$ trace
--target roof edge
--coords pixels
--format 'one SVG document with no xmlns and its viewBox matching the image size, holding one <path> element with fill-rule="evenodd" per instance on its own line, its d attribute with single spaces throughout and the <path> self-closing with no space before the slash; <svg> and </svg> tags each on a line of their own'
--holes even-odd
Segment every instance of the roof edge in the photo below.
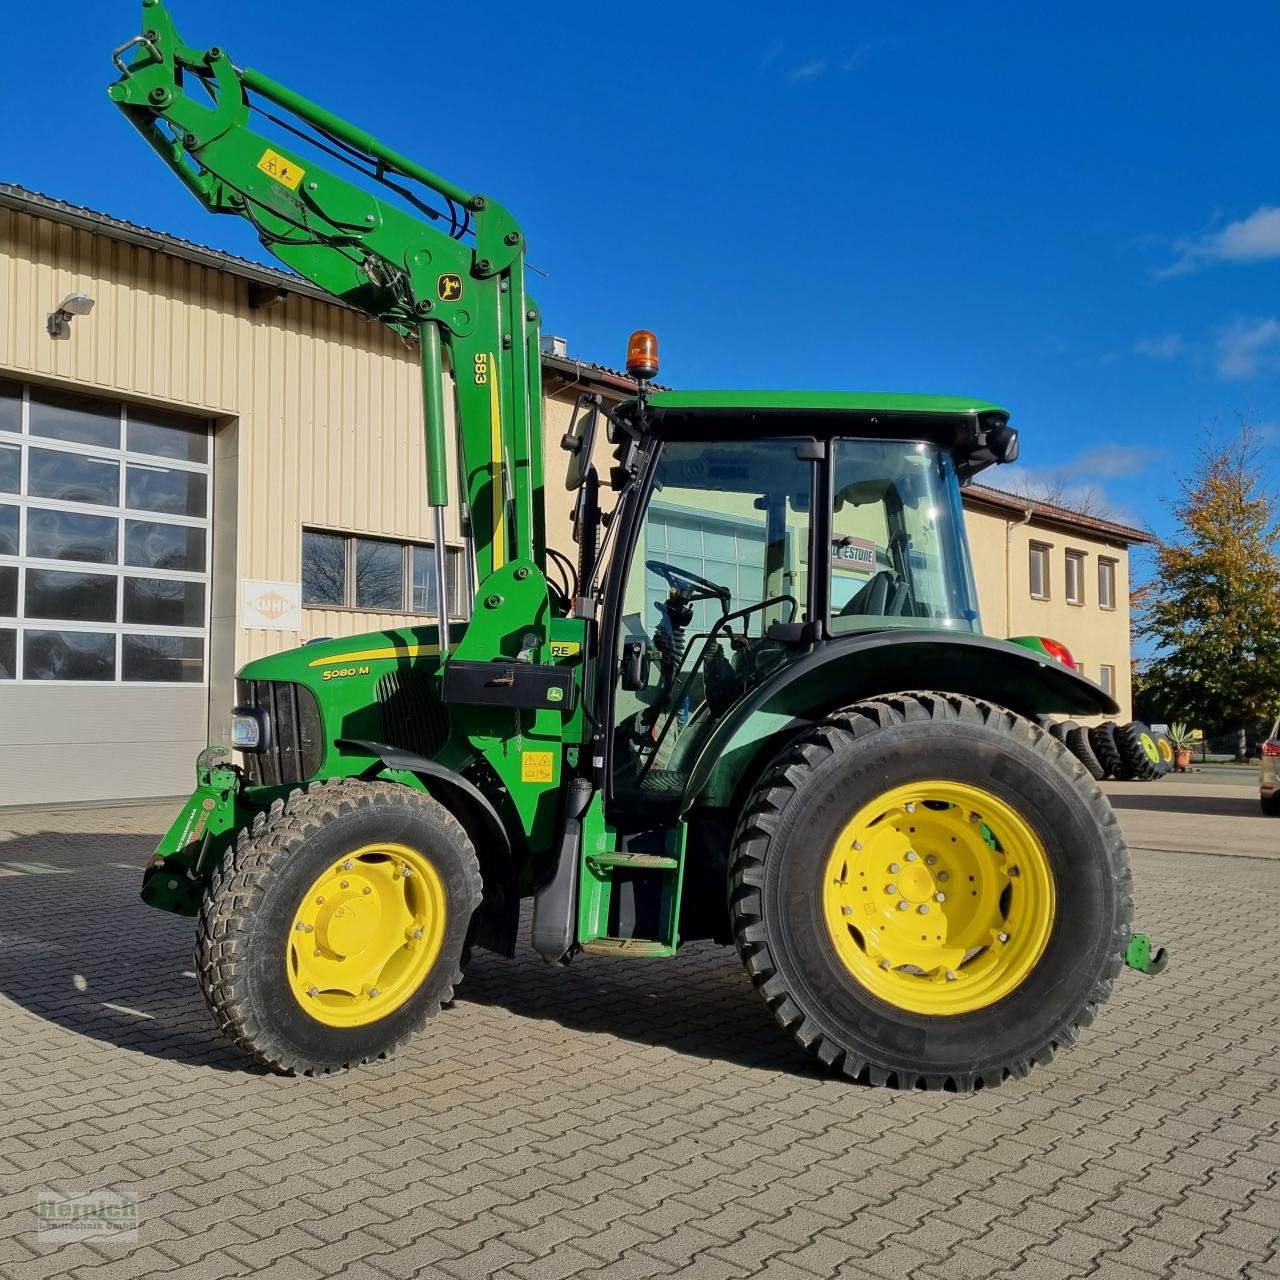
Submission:
<svg viewBox="0 0 1280 1280">
<path fill-rule="evenodd" d="M 1011 513 L 1030 514 L 1031 518 L 1063 527 L 1101 534 L 1126 545 L 1152 545 L 1156 540 L 1151 532 L 1117 521 L 1076 511 L 1041 500 L 1019 495 L 986 484 L 972 483 L 963 488 L 962 493 L 967 505 L 987 506 Z"/>
</svg>

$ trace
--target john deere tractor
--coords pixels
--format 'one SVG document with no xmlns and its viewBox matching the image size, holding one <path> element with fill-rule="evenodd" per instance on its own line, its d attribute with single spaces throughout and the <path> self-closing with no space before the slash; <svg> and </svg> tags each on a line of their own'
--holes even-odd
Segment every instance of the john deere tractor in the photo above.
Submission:
<svg viewBox="0 0 1280 1280">
<path fill-rule="evenodd" d="M 456 483 L 475 598 L 467 623 L 450 623 L 443 589 L 436 623 L 316 643 L 250 663 L 240 671 L 229 742 L 198 757 L 196 788 L 147 866 L 142 895 L 153 907 L 197 917 L 197 973 L 214 1020 L 245 1053 L 279 1072 L 326 1072 L 390 1054 L 450 1001 L 474 947 L 513 955 L 526 900 L 532 947 L 552 964 L 587 955 L 660 961 L 693 939 L 731 943 L 778 1023 L 825 1064 L 873 1083 L 966 1090 L 1023 1074 L 1073 1042 L 1111 992 L 1130 942 L 1131 886 L 1127 849 L 1107 800 L 1067 749 L 1038 727 L 1036 716 L 1115 714 L 1113 698 L 1039 646 L 982 634 L 961 505 L 962 485 L 1018 451 L 1006 410 L 985 401 L 931 395 L 652 390 L 658 359 L 652 333 L 635 333 L 626 359 L 636 394 L 611 410 L 583 395 L 565 438 L 577 560 L 549 548 L 544 525 L 539 313 L 524 289 L 525 235 L 505 207 L 443 178 L 219 49 L 185 45 L 163 3 L 143 0 L 143 32 L 118 50 L 110 98 L 206 209 L 248 220 L 285 266 L 414 343 L 421 357 L 426 463 L 440 584 L 446 581 L 444 519 Z M 447 399 L 454 399 L 458 473 L 447 465 Z"/>
</svg>

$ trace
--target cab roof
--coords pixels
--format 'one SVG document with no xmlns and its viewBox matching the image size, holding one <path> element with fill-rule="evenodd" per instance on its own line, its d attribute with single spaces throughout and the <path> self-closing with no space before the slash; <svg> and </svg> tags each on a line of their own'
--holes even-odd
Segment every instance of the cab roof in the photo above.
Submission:
<svg viewBox="0 0 1280 1280">
<path fill-rule="evenodd" d="M 966 397 L 878 392 L 778 391 L 720 391 L 675 390 L 655 392 L 648 403 L 653 410 L 700 410 L 808 412 L 843 412 L 863 415 L 886 414 L 917 414 L 931 417 L 995 413 L 1007 416 L 1007 410 L 993 403 Z"/>
</svg>

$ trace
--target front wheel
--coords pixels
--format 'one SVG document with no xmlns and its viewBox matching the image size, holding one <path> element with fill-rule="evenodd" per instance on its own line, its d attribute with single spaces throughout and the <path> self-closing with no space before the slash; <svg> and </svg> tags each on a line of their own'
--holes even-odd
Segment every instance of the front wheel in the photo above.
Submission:
<svg viewBox="0 0 1280 1280">
<path fill-rule="evenodd" d="M 399 784 L 336 779 L 277 801 L 230 849 L 204 897 L 198 923 L 196 967 L 204 997 L 217 1024 L 239 1048 L 270 1069 L 284 1073 L 323 1073 L 389 1055 L 451 998 L 461 972 L 472 916 L 481 901 L 482 884 L 475 852 L 462 826 L 437 801 Z"/>
<path fill-rule="evenodd" d="M 840 712 L 792 743 L 758 785 L 736 832 L 729 904 L 737 947 L 753 981 L 783 1026 L 823 1061 L 871 1083 L 968 1090 L 1022 1075 L 1073 1042 L 1109 995 L 1123 964 L 1133 914 L 1127 849 L 1109 803 L 1073 756 L 1049 735 L 1003 709 L 951 694 L 923 693 L 882 698 Z"/>
</svg>

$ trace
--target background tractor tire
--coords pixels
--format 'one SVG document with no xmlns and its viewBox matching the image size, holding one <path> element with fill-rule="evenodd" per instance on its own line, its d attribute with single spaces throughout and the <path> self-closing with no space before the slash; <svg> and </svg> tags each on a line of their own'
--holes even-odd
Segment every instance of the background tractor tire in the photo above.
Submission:
<svg viewBox="0 0 1280 1280">
<path fill-rule="evenodd" d="M 877 698 L 836 713 L 789 744 L 757 784 L 735 832 L 730 872 L 729 904 L 735 942 L 749 976 L 783 1028 L 824 1063 L 873 1084 L 967 1091 L 1021 1076 L 1075 1041 L 1111 993 L 1129 941 L 1133 905 L 1128 853 L 1117 821 L 1103 793 L 1069 752 L 1037 727 L 1001 708 L 952 694 L 916 693 Z M 996 949 L 1013 936 L 1003 931 L 956 966 L 958 973 L 878 962 L 861 934 L 883 926 L 880 945 L 887 947 L 899 900 L 903 933 L 910 922 L 923 940 L 936 924 L 927 877 L 935 877 L 959 926 L 966 909 L 985 927 L 976 882 L 987 896 L 1012 869 L 995 901 L 1023 931 L 1014 945 L 1038 940 L 1039 950 L 1025 953 L 997 999 L 981 983 L 1016 951 Z M 996 818 L 994 836 L 986 818 L 951 796 L 979 795 L 981 809 Z M 1035 852 L 1021 873 L 1008 851 L 1028 847 Z M 1034 887 L 1047 882 L 1049 910 L 1035 910 Z M 896 870 L 901 887 L 860 880 Z M 831 909 L 830 896 L 846 894 L 855 907 Z M 919 843 L 901 858 L 892 853 L 897 841 Z M 863 826 L 889 800 L 899 807 Z M 998 833 L 1007 824 L 1018 836 L 1006 843 Z M 898 800 L 917 791 L 926 797 L 918 803 Z"/>
<path fill-rule="evenodd" d="M 198 921 L 195 964 L 203 995 L 218 1026 L 238 1048 L 271 1070 L 284 1074 L 321 1074 L 390 1055 L 448 1001 L 461 977 L 472 917 L 482 898 L 482 884 L 476 854 L 461 824 L 435 800 L 400 784 L 343 779 L 325 782 L 277 800 L 229 850 L 206 891 Z M 364 965 L 366 959 L 387 978 L 355 994 L 343 988 L 342 964 Z M 323 991 L 316 985 L 303 989 L 312 967 L 325 967 L 334 985 Z"/>
<path fill-rule="evenodd" d="M 1159 756 L 1159 771 L 1162 776 L 1174 770 L 1174 753 L 1172 745 L 1166 734 L 1157 732 L 1154 737 Z"/>
<path fill-rule="evenodd" d="M 1066 734 L 1065 744 L 1071 752 L 1095 781 L 1103 780 L 1107 775 L 1107 771 L 1093 750 L 1090 737 L 1090 731 L 1086 728 L 1078 725 Z"/>
<path fill-rule="evenodd" d="M 1104 778 L 1124 779 L 1128 776 L 1115 738 L 1116 724 L 1108 721 L 1089 730 L 1090 744 L 1097 759 L 1105 771 Z"/>
<path fill-rule="evenodd" d="M 1133 721 L 1115 730 L 1115 742 L 1122 759 L 1126 777 L 1139 781 L 1151 781 L 1159 776 L 1159 756 L 1158 749 L 1148 727 L 1142 722 Z"/>
<path fill-rule="evenodd" d="M 1051 736 L 1064 745 L 1067 745 L 1069 735 L 1080 728 L 1074 720 L 1054 720 L 1047 729 Z"/>
</svg>

